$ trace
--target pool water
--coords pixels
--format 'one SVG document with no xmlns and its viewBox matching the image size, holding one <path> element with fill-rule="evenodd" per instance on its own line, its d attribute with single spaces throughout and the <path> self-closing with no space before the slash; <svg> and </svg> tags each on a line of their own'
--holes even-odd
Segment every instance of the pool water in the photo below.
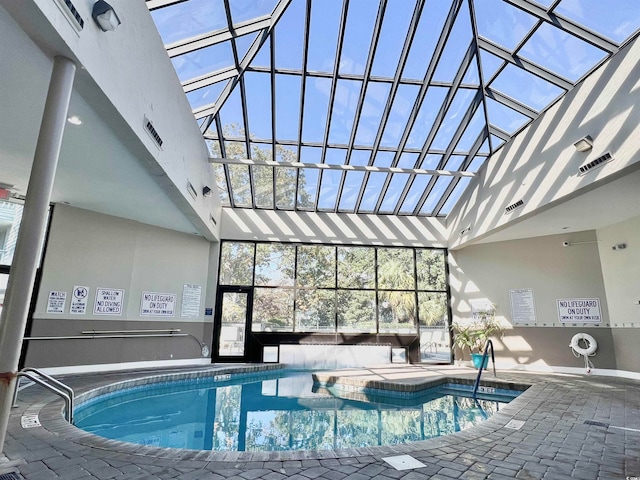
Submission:
<svg viewBox="0 0 640 480">
<path fill-rule="evenodd" d="M 430 389 L 421 394 L 392 398 L 369 394 L 348 394 L 349 398 L 340 397 L 338 393 L 314 385 L 310 372 L 282 372 L 215 382 L 212 378 L 154 384 L 100 396 L 78 407 L 75 412 L 75 426 L 102 437 L 151 446 L 220 451 L 254 451 L 321 450 L 394 444 L 416 441 L 449 434 L 476 425 L 497 411 L 513 397 L 471 399 L 469 393 L 444 388 Z"/>
</svg>

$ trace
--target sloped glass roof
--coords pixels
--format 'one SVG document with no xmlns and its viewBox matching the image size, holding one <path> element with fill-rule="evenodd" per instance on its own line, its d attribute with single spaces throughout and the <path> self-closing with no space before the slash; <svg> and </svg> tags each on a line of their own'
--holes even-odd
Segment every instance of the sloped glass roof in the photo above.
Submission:
<svg viewBox="0 0 640 480">
<path fill-rule="evenodd" d="M 640 27 L 640 9 L 634 0 L 146 0 L 208 145 L 222 201 L 228 207 L 431 216 L 444 216 L 450 212 L 483 162 L 632 38 Z"/>
</svg>

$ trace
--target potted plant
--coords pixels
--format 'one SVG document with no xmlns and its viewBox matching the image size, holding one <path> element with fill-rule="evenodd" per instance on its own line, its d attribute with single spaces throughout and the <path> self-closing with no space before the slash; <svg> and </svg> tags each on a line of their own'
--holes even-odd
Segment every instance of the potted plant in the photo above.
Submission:
<svg viewBox="0 0 640 480">
<path fill-rule="evenodd" d="M 474 367 L 479 368 L 486 344 L 490 337 L 502 331 L 501 327 L 495 319 L 495 309 L 491 308 L 483 311 L 474 311 L 474 320 L 466 323 L 456 323 L 454 326 L 454 334 L 453 338 L 454 344 L 464 352 L 468 348 Z M 488 356 L 481 367 L 486 368 L 488 361 Z"/>
</svg>

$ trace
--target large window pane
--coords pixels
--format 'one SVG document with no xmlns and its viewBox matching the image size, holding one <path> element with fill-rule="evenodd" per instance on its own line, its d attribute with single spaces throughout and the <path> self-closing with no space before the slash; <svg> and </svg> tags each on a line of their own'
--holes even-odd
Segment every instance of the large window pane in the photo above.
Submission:
<svg viewBox="0 0 640 480">
<path fill-rule="evenodd" d="M 18 233 L 22 218 L 23 206 L 19 204 L 4 201 L 0 201 L 0 265 L 11 265 L 15 249 Z"/>
<path fill-rule="evenodd" d="M 335 298 L 336 294 L 335 290 L 298 290 L 297 293 L 295 319 L 295 330 L 298 332 L 335 332 Z"/>
<path fill-rule="evenodd" d="M 338 288 L 363 288 L 367 289 L 375 287 L 375 249 L 368 247 L 338 247 Z"/>
<path fill-rule="evenodd" d="M 297 271 L 297 284 L 301 287 L 314 287 L 335 288 L 335 276 L 336 272 L 335 253 L 335 247 L 327 246 L 298 246 Z"/>
<path fill-rule="evenodd" d="M 294 273 L 295 247 L 291 245 L 287 245 L 276 243 L 267 243 L 265 244 L 257 244 L 256 251 L 255 285 L 266 286 L 293 286 Z"/>
<path fill-rule="evenodd" d="M 254 292 L 254 296 L 252 326 L 252 331 L 277 332 L 285 331 L 289 332 L 293 332 L 293 320 L 294 296 L 293 289 L 256 288 Z"/>
<path fill-rule="evenodd" d="M 378 297 L 379 333 L 416 333 L 416 301 L 414 292 L 404 291 L 380 291 Z"/>
<path fill-rule="evenodd" d="M 378 288 L 383 289 L 415 289 L 415 278 L 413 249 L 407 248 L 378 248 L 378 263 L 377 267 L 378 283 Z"/>
<path fill-rule="evenodd" d="M 219 283 L 222 285 L 252 285 L 252 281 L 254 265 L 254 244 L 250 243 L 230 242 L 223 242 L 220 264 L 220 278 Z"/>
<path fill-rule="evenodd" d="M 416 250 L 418 290 L 446 290 L 446 278 L 444 250 L 422 249 Z"/>
<path fill-rule="evenodd" d="M 430 327 L 437 326 L 446 327 L 448 318 L 447 297 L 446 293 L 424 292 L 418 292 L 419 323 L 421 327 Z"/>
<path fill-rule="evenodd" d="M 339 290 L 337 295 L 338 303 L 337 307 L 338 331 L 343 332 L 376 333 L 375 291 L 370 291 Z"/>
</svg>

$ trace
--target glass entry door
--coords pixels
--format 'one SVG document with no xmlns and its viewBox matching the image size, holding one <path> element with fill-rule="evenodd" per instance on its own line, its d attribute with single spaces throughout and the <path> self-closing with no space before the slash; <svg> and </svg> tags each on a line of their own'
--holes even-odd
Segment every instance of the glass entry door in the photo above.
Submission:
<svg viewBox="0 0 640 480">
<path fill-rule="evenodd" d="M 218 292 L 214 335 L 215 343 L 214 360 L 221 360 L 244 361 L 247 354 L 246 350 L 250 324 L 250 308 L 252 301 L 252 289 L 233 287 L 229 288 L 221 287 Z"/>
</svg>

